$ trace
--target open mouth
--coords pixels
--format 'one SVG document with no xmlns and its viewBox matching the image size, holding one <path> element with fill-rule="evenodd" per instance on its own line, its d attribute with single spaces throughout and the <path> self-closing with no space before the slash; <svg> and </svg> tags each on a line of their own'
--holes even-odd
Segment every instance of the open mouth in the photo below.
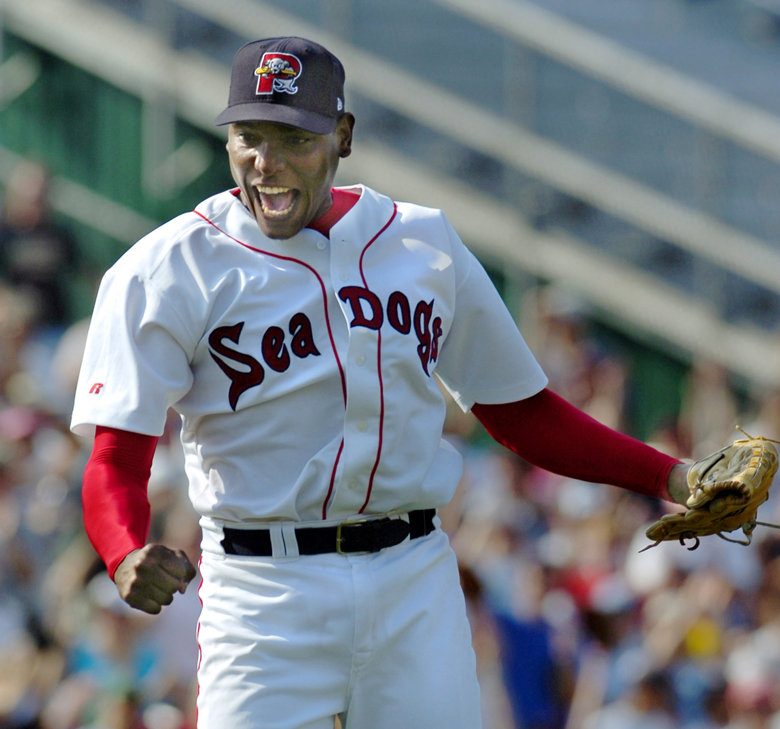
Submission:
<svg viewBox="0 0 780 729">
<path fill-rule="evenodd" d="M 273 186 L 259 186 L 256 187 L 262 211 L 265 216 L 269 218 L 282 218 L 288 215 L 292 211 L 296 195 L 296 191 L 290 188 Z"/>
</svg>

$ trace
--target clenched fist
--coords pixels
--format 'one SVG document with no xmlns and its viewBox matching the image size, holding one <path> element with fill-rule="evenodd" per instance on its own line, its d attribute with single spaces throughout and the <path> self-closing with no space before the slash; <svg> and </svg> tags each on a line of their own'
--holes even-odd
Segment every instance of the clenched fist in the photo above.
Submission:
<svg viewBox="0 0 780 729">
<path fill-rule="evenodd" d="M 188 584 L 196 576 L 196 571 L 186 554 L 181 550 L 172 550 L 160 544 L 149 544 L 128 554 L 117 568 L 113 578 L 121 596 L 130 606 L 151 614 L 158 614 L 163 606 L 171 603 L 176 592 L 184 593 Z"/>
</svg>

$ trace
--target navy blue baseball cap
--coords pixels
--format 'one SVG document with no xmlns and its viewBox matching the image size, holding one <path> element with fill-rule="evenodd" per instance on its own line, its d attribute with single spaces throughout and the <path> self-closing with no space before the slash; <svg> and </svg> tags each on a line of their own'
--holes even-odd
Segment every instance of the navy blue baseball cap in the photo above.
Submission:
<svg viewBox="0 0 780 729">
<path fill-rule="evenodd" d="M 254 41 L 242 47 L 238 52 L 233 63 L 228 105 L 215 121 L 216 126 L 245 121 L 269 121 L 285 124 L 319 134 L 327 134 L 334 130 L 338 120 L 344 113 L 344 70 L 340 61 L 321 45 L 299 37 L 280 37 Z"/>
</svg>

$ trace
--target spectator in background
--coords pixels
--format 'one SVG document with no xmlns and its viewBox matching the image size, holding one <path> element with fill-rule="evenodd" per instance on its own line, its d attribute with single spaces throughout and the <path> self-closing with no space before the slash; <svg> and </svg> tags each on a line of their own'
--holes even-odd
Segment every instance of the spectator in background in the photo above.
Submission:
<svg viewBox="0 0 780 729">
<path fill-rule="evenodd" d="M 50 180 L 47 170 L 36 163 L 24 162 L 14 170 L 5 188 L 0 223 L 0 276 L 19 291 L 30 295 L 37 305 L 37 326 L 41 328 L 53 327 L 60 328 L 70 323 L 71 316 L 67 288 L 68 277 L 76 270 L 78 260 L 76 243 L 70 231 L 52 222 L 50 200 Z"/>
<path fill-rule="evenodd" d="M 739 436 L 734 426 L 738 423 L 739 406 L 726 369 L 720 364 L 710 360 L 700 359 L 695 361 L 687 382 L 683 400 L 682 410 L 679 420 L 685 438 L 691 445 L 693 458 L 699 458 L 720 448 Z"/>
<path fill-rule="evenodd" d="M 522 328 L 524 332 L 528 331 L 527 342 L 549 379 L 549 388 L 572 404 L 584 409 L 592 394 L 590 374 L 596 354 L 594 350 L 594 340 L 589 334 L 590 319 L 587 305 L 578 295 L 554 285 L 533 288 L 524 298 Z"/>
<path fill-rule="evenodd" d="M 587 718 L 583 725 L 583 729 L 676 729 L 677 725 L 674 716 L 674 696 L 671 683 L 668 677 L 662 672 L 654 672 L 644 676 L 630 693 L 605 706 Z"/>
<path fill-rule="evenodd" d="M 29 297 L 17 291 L 8 284 L 0 282 L 0 402 L 18 402 L 14 392 L 24 388 L 19 386 L 20 375 L 24 372 L 31 335 L 35 323 L 38 319 L 38 311 L 34 301 Z"/>
</svg>

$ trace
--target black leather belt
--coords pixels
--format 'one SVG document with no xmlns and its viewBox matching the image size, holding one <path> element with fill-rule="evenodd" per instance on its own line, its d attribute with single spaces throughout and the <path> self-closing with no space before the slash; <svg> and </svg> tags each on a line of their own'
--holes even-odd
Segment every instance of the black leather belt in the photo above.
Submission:
<svg viewBox="0 0 780 729">
<path fill-rule="evenodd" d="M 399 518 L 388 518 L 349 520 L 334 526 L 320 527 L 297 527 L 295 531 L 299 554 L 309 555 L 336 552 L 344 554 L 363 553 L 372 553 L 400 543 L 408 537 L 414 539 L 427 535 L 435 529 L 433 519 L 436 513 L 436 509 L 409 511 L 409 521 Z M 273 552 L 269 529 L 237 529 L 226 527 L 221 543 L 226 554 L 245 556 L 272 556 Z"/>
</svg>

